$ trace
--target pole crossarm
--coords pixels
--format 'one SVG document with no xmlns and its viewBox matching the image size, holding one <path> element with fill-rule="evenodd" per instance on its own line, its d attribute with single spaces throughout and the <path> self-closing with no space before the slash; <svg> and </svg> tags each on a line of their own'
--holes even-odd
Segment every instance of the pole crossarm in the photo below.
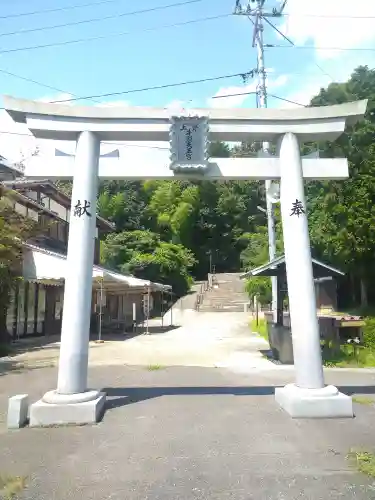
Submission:
<svg viewBox="0 0 375 500">
<path fill-rule="evenodd" d="M 100 140 L 109 141 L 169 141 L 171 118 L 176 114 L 166 108 L 126 107 L 103 108 L 94 106 L 70 106 L 30 101 L 4 96 L 4 107 L 14 121 L 25 124 L 36 138 L 58 140 L 76 140 L 82 130 L 94 132 Z M 368 100 L 359 101 L 331 106 L 288 109 L 251 109 L 247 108 L 219 109 L 210 108 L 194 110 L 194 114 L 208 118 L 209 126 L 208 139 L 212 141 L 226 141 L 230 142 L 247 141 L 275 141 L 280 135 L 290 132 L 296 134 L 301 142 L 306 141 L 335 140 L 344 130 L 346 125 L 354 124 L 364 116 Z"/>
</svg>

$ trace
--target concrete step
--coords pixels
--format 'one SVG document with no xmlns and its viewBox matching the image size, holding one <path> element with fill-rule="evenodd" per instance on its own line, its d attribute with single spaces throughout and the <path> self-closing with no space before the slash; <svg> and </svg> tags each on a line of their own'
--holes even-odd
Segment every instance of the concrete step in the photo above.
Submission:
<svg viewBox="0 0 375 500">
<path fill-rule="evenodd" d="M 215 283 L 219 286 L 205 292 L 202 302 L 199 308 L 200 312 L 244 312 L 244 305 L 249 303 L 249 299 L 244 289 L 244 282 L 240 280 L 240 273 L 223 273 L 215 275 Z"/>
<path fill-rule="evenodd" d="M 244 306 L 238 307 L 226 307 L 218 308 L 201 306 L 199 309 L 199 312 L 244 312 Z"/>
</svg>

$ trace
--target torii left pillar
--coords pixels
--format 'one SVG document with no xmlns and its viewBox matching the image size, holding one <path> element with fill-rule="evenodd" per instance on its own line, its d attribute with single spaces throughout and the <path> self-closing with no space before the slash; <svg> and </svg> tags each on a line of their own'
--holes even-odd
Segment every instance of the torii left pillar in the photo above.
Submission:
<svg viewBox="0 0 375 500">
<path fill-rule="evenodd" d="M 96 223 L 96 205 L 100 148 L 100 140 L 94 132 L 84 131 L 78 135 L 75 159 L 76 166 L 73 185 L 65 286 L 57 389 L 46 393 L 42 399 L 30 407 L 30 426 L 45 426 L 59 424 L 81 424 L 97 422 L 103 412 L 106 398 L 104 393 L 87 389 L 89 336 L 92 291 L 92 272 Z"/>
</svg>

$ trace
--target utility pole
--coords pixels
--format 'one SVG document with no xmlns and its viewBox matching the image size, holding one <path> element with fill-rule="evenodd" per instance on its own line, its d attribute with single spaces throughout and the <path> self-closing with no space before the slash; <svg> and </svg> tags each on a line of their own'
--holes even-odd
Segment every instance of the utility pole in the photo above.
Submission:
<svg viewBox="0 0 375 500">
<path fill-rule="evenodd" d="M 258 82 L 256 95 L 258 108 L 267 108 L 267 78 L 264 59 L 264 48 L 263 33 L 264 29 L 263 20 L 265 19 L 270 26 L 279 32 L 275 26 L 267 19 L 270 17 L 280 17 L 286 5 L 287 1 L 284 0 L 280 9 L 274 9 L 269 13 L 265 13 L 263 10 L 266 0 L 248 0 L 248 7 L 243 7 L 240 0 L 236 0 L 234 15 L 246 16 L 254 24 L 252 46 L 257 49 L 257 66 Z M 267 195 L 271 185 L 271 180 L 266 180 L 265 184 L 267 211 L 268 238 L 269 250 L 269 261 L 275 260 L 276 255 L 276 239 L 274 209 L 273 204 Z M 277 293 L 277 277 L 271 277 L 272 291 L 272 309 L 274 316 L 274 320 L 276 319 L 278 294 Z M 264 142 L 262 145 L 263 154 L 268 154 L 270 147 L 269 142 Z"/>
</svg>

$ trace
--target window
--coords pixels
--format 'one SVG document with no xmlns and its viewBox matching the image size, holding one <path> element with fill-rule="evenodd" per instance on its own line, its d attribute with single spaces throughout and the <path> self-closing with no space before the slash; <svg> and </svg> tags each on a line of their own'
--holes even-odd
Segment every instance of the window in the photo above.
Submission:
<svg viewBox="0 0 375 500">
<path fill-rule="evenodd" d="M 35 317 L 36 295 L 36 284 L 34 283 L 29 283 L 28 297 L 27 312 L 27 325 L 26 334 L 30 334 L 34 333 L 35 321 Z"/>
<path fill-rule="evenodd" d="M 49 207 L 51 211 L 52 211 L 59 215 L 58 216 L 64 220 L 66 219 L 66 208 L 64 207 L 60 204 L 55 201 L 56 200 L 51 199 L 50 202 L 50 207 Z"/>
<path fill-rule="evenodd" d="M 13 328 L 15 323 L 17 319 L 16 314 L 16 299 L 17 299 L 15 290 L 12 290 L 10 300 L 9 306 L 7 310 L 7 329 L 8 331 L 12 336 L 13 332 Z"/>
<path fill-rule="evenodd" d="M 27 197 L 37 201 L 38 199 L 38 193 L 35 191 L 25 191 L 24 193 Z"/>
<path fill-rule="evenodd" d="M 15 207 L 14 207 L 16 212 L 22 215 L 26 216 L 27 214 L 27 207 L 19 203 L 15 203 Z"/>
<path fill-rule="evenodd" d="M 17 329 L 17 336 L 19 337 L 24 335 L 25 331 L 25 286 L 22 282 L 19 287 L 18 296 L 18 308 Z"/>
<path fill-rule="evenodd" d="M 65 223 L 61 222 L 59 222 L 57 223 L 58 233 L 58 237 L 59 241 L 66 243 L 66 230 Z"/>
<path fill-rule="evenodd" d="M 40 204 L 44 206 L 45 208 L 50 209 L 50 199 L 49 197 L 44 195 L 41 192 L 40 200 Z"/>
<path fill-rule="evenodd" d="M 36 221 L 38 221 L 38 212 L 32 209 L 28 208 L 27 215 L 27 216 Z"/>
<path fill-rule="evenodd" d="M 43 333 L 43 327 L 45 319 L 46 299 L 46 290 L 44 286 L 43 285 L 39 285 L 38 301 L 37 320 L 37 333 Z"/>
</svg>

